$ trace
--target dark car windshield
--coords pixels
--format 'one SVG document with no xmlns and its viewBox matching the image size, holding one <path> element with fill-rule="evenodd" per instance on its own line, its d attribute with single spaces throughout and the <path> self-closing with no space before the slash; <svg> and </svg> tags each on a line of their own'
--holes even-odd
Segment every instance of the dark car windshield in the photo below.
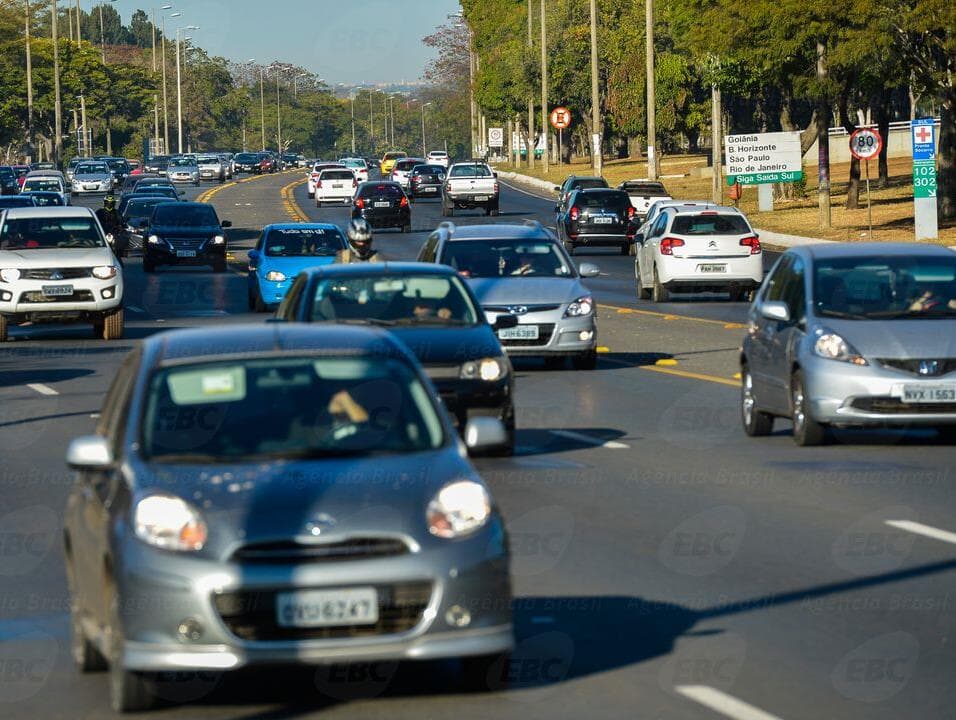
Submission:
<svg viewBox="0 0 956 720">
<path fill-rule="evenodd" d="M 154 198 L 135 199 L 131 199 L 124 209 L 123 216 L 126 218 L 135 218 L 149 217 L 152 212 L 154 207 L 158 204 L 168 202 L 168 199 L 164 197 L 152 197 Z"/>
<path fill-rule="evenodd" d="M 491 177 L 492 175 L 490 170 L 487 166 L 478 164 L 472 165 L 459 165 L 453 166 L 450 173 L 450 177 Z"/>
<path fill-rule="evenodd" d="M 254 163 L 258 161 L 257 155 L 250 153 L 241 153 L 235 156 L 235 160 L 240 163 Z"/>
<path fill-rule="evenodd" d="M 270 257 L 333 256 L 340 250 L 344 249 L 346 245 L 345 238 L 338 228 L 283 228 L 270 230 L 265 239 L 265 254 Z"/>
<path fill-rule="evenodd" d="M 865 319 L 892 319 L 922 317 L 956 317 L 956 257 L 904 256 L 884 256 L 817 259 L 814 267 L 813 290 L 813 303 L 817 315 Z"/>
<path fill-rule="evenodd" d="M 287 459 L 410 453 L 438 448 L 444 441 L 444 432 L 436 409 L 415 372 L 404 360 L 377 356 L 252 358 L 168 368 L 158 371 L 150 380 L 141 434 L 145 456 L 158 462 L 252 461 L 262 459 Z M 203 419 L 186 423 L 185 418 Z"/>
<path fill-rule="evenodd" d="M 549 240 L 457 240 L 447 244 L 440 262 L 456 269 L 462 276 L 472 278 L 494 278 L 518 276 L 553 277 L 571 277 L 574 273 L 555 243 Z"/>
<path fill-rule="evenodd" d="M 61 181 L 57 179 L 41 178 L 27 178 L 24 184 L 24 191 L 39 191 L 60 192 L 62 189 Z"/>
<path fill-rule="evenodd" d="M 371 276 L 327 278 L 317 282 L 310 318 L 315 321 L 350 321 L 391 324 L 475 325 L 478 321 L 478 314 L 460 281 L 456 276 L 424 275 L 376 275 Z"/>
<path fill-rule="evenodd" d="M 752 232 L 746 220 L 741 215 L 731 214 L 704 213 L 697 215 L 679 215 L 675 217 L 670 232 L 681 235 L 731 235 L 746 234 Z"/>
<path fill-rule="evenodd" d="M 213 208 L 207 205 L 188 205 L 177 203 L 171 203 L 158 206 L 154 211 L 152 218 L 152 224 L 163 226 L 214 226 L 219 224 L 217 216 Z"/>
<path fill-rule="evenodd" d="M 5 250 L 53 249 L 64 248 L 89 248 L 102 247 L 104 243 L 93 218 L 83 216 L 73 217 L 43 216 L 30 218 L 7 219 L 0 230 L 0 249 Z"/>
<path fill-rule="evenodd" d="M 363 186 L 358 196 L 365 198 L 372 197 L 397 198 L 401 198 L 404 194 L 400 186 L 396 184 L 373 184 Z"/>
</svg>

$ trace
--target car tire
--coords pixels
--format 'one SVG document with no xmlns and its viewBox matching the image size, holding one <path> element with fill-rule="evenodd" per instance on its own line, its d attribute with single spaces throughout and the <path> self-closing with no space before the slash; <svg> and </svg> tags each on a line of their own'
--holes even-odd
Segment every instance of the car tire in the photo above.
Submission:
<svg viewBox="0 0 956 720">
<path fill-rule="evenodd" d="M 407 223 L 401 227 L 401 232 L 404 233 L 411 233 L 412 231 L 412 227 L 410 223 Z"/>
<path fill-rule="evenodd" d="M 639 263 L 635 263 L 635 277 L 637 297 L 641 300 L 650 300 L 652 296 L 652 289 L 644 286 L 641 277 L 641 272 Z"/>
<path fill-rule="evenodd" d="M 68 589 L 71 600 L 70 605 L 70 644 L 71 656 L 75 667 L 81 673 L 103 672 L 108 668 L 107 660 L 86 635 L 80 620 L 80 609 L 76 599 L 76 589 L 75 572 L 72 560 L 68 552 L 65 562 Z"/>
<path fill-rule="evenodd" d="M 459 687 L 466 692 L 489 692 L 503 689 L 508 685 L 509 666 L 511 657 L 510 653 L 497 653 L 484 655 L 464 657 L 459 660 Z"/>
<path fill-rule="evenodd" d="M 731 302 L 752 302 L 755 291 L 751 288 L 735 287 L 729 291 Z"/>
<path fill-rule="evenodd" d="M 659 275 L 656 266 L 655 266 L 653 274 L 653 284 L 651 292 L 651 298 L 653 302 L 658 303 L 668 302 L 670 293 L 665 286 L 660 282 Z"/>
<path fill-rule="evenodd" d="M 315 198 L 314 197 L 314 192 L 309 192 L 308 194 L 308 198 L 311 199 Z"/>
<path fill-rule="evenodd" d="M 575 370 L 593 370 L 596 368 L 597 360 L 597 353 L 596 349 L 592 349 L 581 354 L 573 357 L 572 361 L 572 365 Z"/>
<path fill-rule="evenodd" d="M 790 388 L 794 443 L 802 447 L 816 446 L 825 443 L 827 428 L 825 424 L 817 422 L 812 416 L 806 394 L 805 385 L 802 373 L 798 369 L 791 378 Z"/>
<path fill-rule="evenodd" d="M 5 342 L 8 338 L 8 320 L 6 316 L 0 315 L 0 343 Z"/>
<path fill-rule="evenodd" d="M 752 376 L 747 366 L 743 366 L 741 372 L 741 418 L 744 430 L 748 436 L 755 437 L 769 436 L 773 430 L 774 416 L 759 410 L 756 401 L 756 397 L 753 391 Z"/>
<path fill-rule="evenodd" d="M 488 211 L 488 215 L 495 217 L 499 216 L 499 208 L 497 206 L 490 208 Z"/>
<path fill-rule="evenodd" d="M 110 647 L 109 672 L 110 703 L 113 711 L 118 713 L 141 712 L 151 709 L 155 704 L 156 698 L 152 676 L 146 673 L 127 670 L 122 664 L 122 628 L 120 618 L 119 601 L 115 589 L 111 592 L 110 603 L 109 643 Z"/>
</svg>

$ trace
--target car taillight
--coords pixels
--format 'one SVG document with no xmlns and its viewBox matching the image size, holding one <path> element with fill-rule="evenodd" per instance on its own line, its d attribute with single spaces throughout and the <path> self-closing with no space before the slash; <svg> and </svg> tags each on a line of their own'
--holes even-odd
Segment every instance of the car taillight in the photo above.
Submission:
<svg viewBox="0 0 956 720">
<path fill-rule="evenodd" d="M 627 215 L 628 219 L 632 219 L 635 214 L 635 209 L 632 205 L 627 208 Z"/>
<path fill-rule="evenodd" d="M 571 208 L 570 213 L 570 219 L 576 222 L 580 214 L 579 210 L 576 206 Z"/>
<path fill-rule="evenodd" d="M 317 181 L 316 182 L 316 187 L 317 189 L 322 187 L 322 182 L 323 181 L 319 180 Z"/>
<path fill-rule="evenodd" d="M 409 203 L 408 202 L 408 198 L 403 196 L 400 202 L 400 207 L 407 207 Z"/>
<path fill-rule="evenodd" d="M 749 246 L 751 255 L 761 254 L 762 250 L 758 235 L 744 237 L 740 241 L 740 246 Z"/>
<path fill-rule="evenodd" d="M 364 209 L 364 205 L 365 205 L 364 199 L 360 198 L 356 199 L 355 204 L 358 209 Z"/>
<path fill-rule="evenodd" d="M 660 242 L 660 253 L 663 255 L 673 255 L 673 248 L 682 247 L 686 244 L 682 239 L 669 237 L 665 237 Z"/>
</svg>

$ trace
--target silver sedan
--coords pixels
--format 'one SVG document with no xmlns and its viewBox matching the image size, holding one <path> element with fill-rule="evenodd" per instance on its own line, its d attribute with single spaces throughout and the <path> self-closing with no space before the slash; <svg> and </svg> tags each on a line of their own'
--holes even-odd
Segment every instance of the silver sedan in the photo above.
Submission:
<svg viewBox="0 0 956 720">
<path fill-rule="evenodd" d="M 502 672 L 513 643 L 508 547 L 503 521 L 426 377 L 410 352 L 387 332 L 364 328 L 289 325 L 175 331 L 153 337 L 127 357 L 107 396 L 97 435 L 79 438 L 69 448 L 67 461 L 78 473 L 65 516 L 65 552 L 71 603 L 73 657 L 83 672 L 109 667 L 112 705 L 118 712 L 149 708 L 156 695 L 158 673 L 179 670 L 225 671 L 253 664 L 363 662 L 462 657 L 465 681 L 487 687 L 491 667 Z M 470 447 L 489 447 L 505 442 L 505 430 L 495 418 L 479 418 L 471 422 L 464 435 Z"/>
<path fill-rule="evenodd" d="M 936 426 L 945 437 L 956 436 L 956 253 L 944 247 L 914 244 L 854 243 L 808 246 L 791 250 L 780 257 L 751 307 L 748 331 L 742 350 L 742 418 L 745 431 L 751 435 L 769 435 L 776 417 L 792 417 L 794 438 L 799 446 L 823 443 L 831 426 Z"/>
</svg>

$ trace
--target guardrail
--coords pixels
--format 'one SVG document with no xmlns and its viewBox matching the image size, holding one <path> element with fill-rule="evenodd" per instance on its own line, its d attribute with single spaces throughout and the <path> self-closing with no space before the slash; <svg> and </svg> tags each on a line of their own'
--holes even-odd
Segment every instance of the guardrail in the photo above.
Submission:
<svg viewBox="0 0 956 720">
<path fill-rule="evenodd" d="M 889 124 L 889 132 L 899 132 L 904 131 L 908 132 L 911 126 L 910 121 L 894 121 Z M 828 132 L 831 137 L 839 137 L 848 136 L 849 134 L 844 127 L 831 127 Z M 870 124 L 856 126 L 860 128 L 877 128 L 878 124 L 872 123 Z M 941 125 L 941 118 L 934 118 L 934 124 L 938 129 Z"/>
</svg>

